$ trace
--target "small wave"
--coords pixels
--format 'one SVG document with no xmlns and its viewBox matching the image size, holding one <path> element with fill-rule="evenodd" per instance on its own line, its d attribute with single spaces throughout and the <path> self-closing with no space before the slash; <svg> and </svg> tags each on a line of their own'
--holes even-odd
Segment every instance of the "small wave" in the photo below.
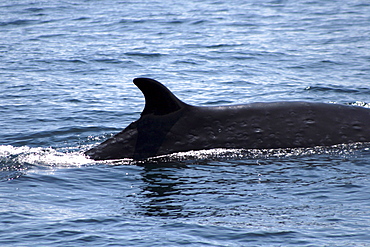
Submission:
<svg viewBox="0 0 370 247">
<path fill-rule="evenodd" d="M 367 88 L 352 88 L 343 86 L 329 85 L 324 85 L 326 86 L 321 85 L 318 85 L 314 86 L 309 86 L 304 89 L 307 90 L 314 92 L 326 92 L 343 93 L 362 94 L 368 95 L 370 92 L 370 90 Z"/>
<path fill-rule="evenodd" d="M 21 26 L 30 25 L 38 22 L 36 21 L 38 20 L 34 20 L 20 19 L 22 20 L 17 20 L 5 22 L 0 22 L 0 26 Z"/>
<path fill-rule="evenodd" d="M 122 19 L 117 23 L 122 24 L 137 24 L 144 23 L 147 21 L 144 19 Z"/>
<path fill-rule="evenodd" d="M 54 34 L 44 34 L 40 35 L 35 39 L 34 37 L 33 40 L 39 41 L 39 39 L 43 39 L 54 38 L 60 38 L 66 35 L 61 33 L 58 33 Z"/>
<path fill-rule="evenodd" d="M 101 63 L 114 64 L 120 64 L 124 62 L 124 61 L 118 59 L 110 58 L 107 58 L 103 59 L 95 59 L 92 61 Z"/>
<path fill-rule="evenodd" d="M 44 11 L 44 8 L 32 7 L 28 8 L 27 8 L 24 10 L 31 12 L 40 12 Z"/>
<path fill-rule="evenodd" d="M 152 53 L 136 52 L 126 52 L 125 55 L 130 56 L 144 57 L 147 58 L 155 58 L 163 56 L 165 54 L 157 53 Z"/>
</svg>

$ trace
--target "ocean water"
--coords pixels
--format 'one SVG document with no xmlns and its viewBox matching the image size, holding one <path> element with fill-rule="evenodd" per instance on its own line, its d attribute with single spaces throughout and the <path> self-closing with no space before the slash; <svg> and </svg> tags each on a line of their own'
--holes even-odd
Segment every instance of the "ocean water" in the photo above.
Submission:
<svg viewBox="0 0 370 247">
<path fill-rule="evenodd" d="M 83 156 L 82 152 L 120 131 L 139 117 L 144 105 L 144 97 L 131 81 L 136 77 L 150 77 L 164 83 L 183 101 L 196 105 L 216 105 L 285 100 L 301 100 L 370 106 L 370 4 L 364 0 L 334 1 L 315 0 L 223 1 L 217 0 L 153 1 L 88 0 L 20 1 L 2 0 L 0 6 L 0 246 L 370 246 L 370 145 L 341 145 L 331 148 L 283 150 L 215 150 L 183 153 L 137 163 L 129 161 L 114 162 L 95 162 Z"/>
</svg>

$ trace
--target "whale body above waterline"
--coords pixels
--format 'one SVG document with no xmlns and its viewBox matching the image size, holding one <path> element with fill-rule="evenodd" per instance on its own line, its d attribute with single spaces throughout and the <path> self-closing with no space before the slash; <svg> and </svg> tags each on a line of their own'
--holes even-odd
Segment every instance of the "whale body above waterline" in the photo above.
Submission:
<svg viewBox="0 0 370 247">
<path fill-rule="evenodd" d="M 370 142 L 370 109 L 364 107 L 334 104 L 291 101 L 207 107 L 189 105 L 180 100 L 167 88 L 162 84 L 155 80 L 147 78 L 136 78 L 133 83 L 143 92 L 145 99 L 145 106 L 140 118 L 132 123 L 121 132 L 89 150 L 84 153 L 94 160 L 105 160 L 129 158 L 139 160 L 166 154 L 195 150 L 203 150 L 217 148 L 246 149 L 264 149 L 327 146 L 359 142 Z"/>
</svg>

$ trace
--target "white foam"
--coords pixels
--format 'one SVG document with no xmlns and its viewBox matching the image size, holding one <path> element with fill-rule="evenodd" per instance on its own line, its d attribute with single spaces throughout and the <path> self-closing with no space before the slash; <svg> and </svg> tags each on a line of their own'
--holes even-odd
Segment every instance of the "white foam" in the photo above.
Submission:
<svg viewBox="0 0 370 247">
<path fill-rule="evenodd" d="M 80 152 L 60 152 L 52 148 L 40 148 L 42 147 L 33 148 L 25 146 L 20 147 L 16 147 L 9 145 L 0 145 L 0 157 L 4 159 L 10 159 L 15 160 L 22 163 L 26 163 L 31 165 L 57 167 L 73 167 L 85 165 L 93 163 L 94 161 L 88 158 Z"/>
</svg>

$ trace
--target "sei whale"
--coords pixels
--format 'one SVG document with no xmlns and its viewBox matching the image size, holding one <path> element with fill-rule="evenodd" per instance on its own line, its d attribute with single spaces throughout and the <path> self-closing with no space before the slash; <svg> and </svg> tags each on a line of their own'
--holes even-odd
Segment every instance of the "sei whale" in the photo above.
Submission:
<svg viewBox="0 0 370 247">
<path fill-rule="evenodd" d="M 132 123 L 121 132 L 89 150 L 84 153 L 94 160 L 103 160 L 128 158 L 139 160 L 151 157 L 185 151 L 219 148 L 258 149 L 288 148 L 303 147 L 326 146 L 358 142 L 370 142 L 370 109 L 364 107 L 323 103 L 301 102 L 296 101 L 290 102 L 253 103 L 249 104 L 208 107 L 193 106 L 185 103 L 179 99 L 167 88 L 162 84 L 155 80 L 147 78 L 136 78 L 133 82 L 143 92 L 145 99 L 145 106 L 139 119 Z"/>
</svg>

